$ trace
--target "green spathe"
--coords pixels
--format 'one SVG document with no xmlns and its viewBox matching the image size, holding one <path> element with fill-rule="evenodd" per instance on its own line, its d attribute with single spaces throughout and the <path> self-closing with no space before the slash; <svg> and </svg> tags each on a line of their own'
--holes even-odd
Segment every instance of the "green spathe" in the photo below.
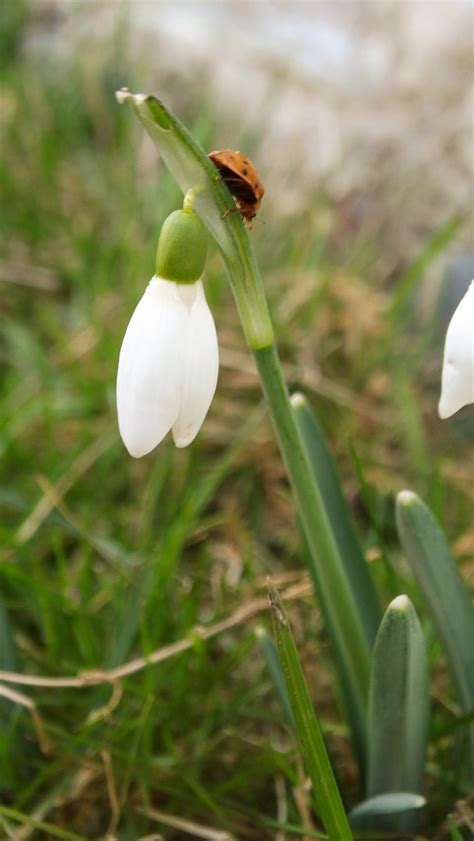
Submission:
<svg viewBox="0 0 474 841">
<path fill-rule="evenodd" d="M 181 209 L 173 212 L 164 222 L 159 239 L 156 257 L 156 275 L 164 279 L 184 284 L 196 282 L 201 276 L 205 265 L 207 246 L 207 235 L 203 224 L 198 216 L 190 209 Z"/>
</svg>

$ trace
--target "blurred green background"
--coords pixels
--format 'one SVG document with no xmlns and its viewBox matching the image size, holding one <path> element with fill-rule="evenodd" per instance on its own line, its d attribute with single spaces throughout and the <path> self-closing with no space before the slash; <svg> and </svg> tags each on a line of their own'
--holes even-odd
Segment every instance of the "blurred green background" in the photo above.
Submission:
<svg viewBox="0 0 474 841">
<path fill-rule="evenodd" d="M 444 424 L 436 416 L 445 325 L 469 282 L 473 259 L 469 196 L 470 145 L 473 134 L 466 90 L 472 71 L 469 30 L 473 7 L 463 3 L 82 3 L 5 0 L 0 13 L 0 278 L 1 287 L 0 668 L 47 677 L 113 667 L 183 639 L 189 647 L 113 686 L 66 688 L 4 684 L 24 694 L 20 704 L 0 698 L 0 836 L 7 838 L 184 838 L 194 836 L 217 839 L 288 839 L 302 837 L 310 819 L 310 801 L 302 770 L 255 637 L 256 626 L 268 623 L 265 601 L 267 575 L 285 595 L 303 663 L 320 713 L 346 803 L 358 802 L 357 783 L 347 735 L 337 712 L 330 655 L 300 553 L 289 489 L 219 256 L 211 249 L 205 283 L 219 334 L 221 365 L 217 394 L 197 442 L 182 452 L 167 441 L 142 461 L 131 460 L 118 437 L 114 401 L 114 384 L 119 347 L 128 320 L 152 273 L 159 226 L 182 198 L 137 121 L 115 102 L 114 91 L 122 86 L 157 94 L 178 114 L 205 148 L 242 148 L 256 164 L 267 191 L 252 231 L 289 387 L 307 394 L 329 439 L 372 571 L 387 602 L 398 586 L 418 605 L 417 594 L 395 540 L 393 499 L 400 488 L 411 487 L 428 502 L 444 526 L 464 575 L 472 575 L 473 426 L 470 406 Z M 449 752 L 451 689 L 438 645 L 428 626 L 435 712 L 428 767 L 430 802 L 423 838 L 448 837 L 447 810 L 460 827 L 467 825 Z M 195 630 L 234 616 L 207 641 Z"/>
</svg>

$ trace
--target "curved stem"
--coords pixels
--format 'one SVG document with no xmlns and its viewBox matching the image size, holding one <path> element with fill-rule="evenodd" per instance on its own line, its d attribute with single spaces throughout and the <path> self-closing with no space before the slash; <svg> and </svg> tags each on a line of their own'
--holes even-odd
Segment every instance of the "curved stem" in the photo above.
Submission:
<svg viewBox="0 0 474 841">
<path fill-rule="evenodd" d="M 252 349 L 259 372 L 262 386 L 269 408 L 276 435 L 292 487 L 298 512 L 310 550 L 311 563 L 317 565 L 315 576 L 319 582 L 322 596 L 333 619 L 338 649 L 350 670 L 351 688 L 359 715 L 360 726 L 365 732 L 365 715 L 370 667 L 370 654 L 358 612 L 348 583 L 320 493 L 315 481 L 292 409 L 286 384 L 284 380 L 276 346 L 274 344 L 262 349 Z"/>
</svg>

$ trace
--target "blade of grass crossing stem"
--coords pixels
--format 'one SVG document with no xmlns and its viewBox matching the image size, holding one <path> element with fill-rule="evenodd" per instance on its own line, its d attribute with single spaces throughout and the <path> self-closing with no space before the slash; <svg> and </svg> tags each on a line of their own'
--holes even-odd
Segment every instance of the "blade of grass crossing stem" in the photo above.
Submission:
<svg viewBox="0 0 474 841">
<path fill-rule="evenodd" d="M 276 590 L 270 590 L 269 595 L 278 654 L 295 721 L 297 734 L 318 806 L 320 816 L 330 841 L 348 841 L 353 838 L 324 742 L 321 730 L 307 688 L 289 623 Z"/>
<path fill-rule="evenodd" d="M 430 510 L 415 493 L 405 490 L 398 494 L 396 508 L 397 529 L 402 546 L 445 651 L 447 661 L 457 686 L 462 709 L 468 716 L 474 709 L 474 614 L 468 590 L 462 578 L 443 534 Z M 474 725 L 470 724 L 470 753 L 471 773 L 474 777 Z"/>
<path fill-rule="evenodd" d="M 372 578 L 362 552 L 355 529 L 351 520 L 332 457 L 328 449 L 321 429 L 305 397 L 299 393 L 291 396 L 293 410 L 313 471 L 315 479 L 318 484 L 344 567 L 358 610 L 368 643 L 372 648 L 381 619 L 381 611 Z"/>
<path fill-rule="evenodd" d="M 423 633 L 414 609 L 407 596 L 400 595 L 390 603 L 380 626 L 373 653 L 368 715 L 368 763 L 367 796 L 372 797 L 390 792 L 409 792 L 418 793 L 421 789 L 424 769 L 429 717 L 429 690 L 427 666 Z"/>
</svg>

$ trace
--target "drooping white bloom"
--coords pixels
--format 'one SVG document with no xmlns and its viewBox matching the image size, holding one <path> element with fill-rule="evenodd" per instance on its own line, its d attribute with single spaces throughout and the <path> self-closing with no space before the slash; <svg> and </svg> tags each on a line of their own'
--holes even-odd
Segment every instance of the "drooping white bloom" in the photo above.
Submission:
<svg viewBox="0 0 474 841">
<path fill-rule="evenodd" d="M 188 284 L 172 282 L 154 275 L 134 312 L 125 334 L 120 353 L 117 378 L 117 405 L 120 434 L 129 453 L 137 458 L 147 454 L 157 446 L 171 428 L 176 447 L 185 447 L 195 438 L 204 420 L 215 392 L 218 373 L 218 348 L 215 324 L 207 303 L 201 280 Z"/>
<path fill-rule="evenodd" d="M 469 288 L 454 313 L 448 327 L 445 342 L 442 375 L 441 395 L 438 408 L 439 416 L 443 419 L 448 418 L 464 406 L 474 402 L 474 281 L 472 281 Z"/>
</svg>

